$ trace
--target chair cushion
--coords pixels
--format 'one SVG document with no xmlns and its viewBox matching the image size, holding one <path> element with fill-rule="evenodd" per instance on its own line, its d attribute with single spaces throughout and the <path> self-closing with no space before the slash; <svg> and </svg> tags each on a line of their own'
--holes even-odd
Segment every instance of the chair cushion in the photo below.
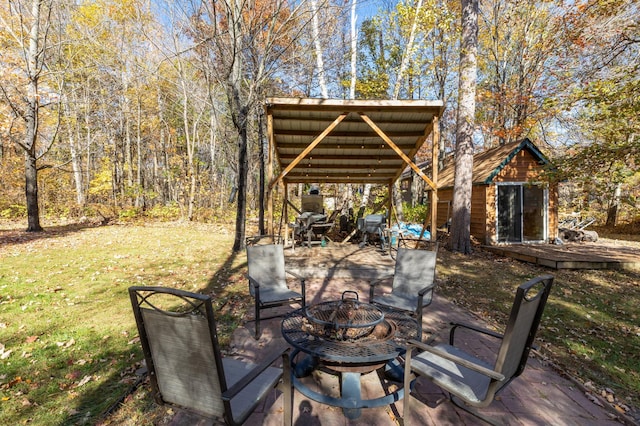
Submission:
<svg viewBox="0 0 640 426">
<path fill-rule="evenodd" d="M 260 287 L 260 303 L 263 305 L 272 303 L 285 301 L 295 299 L 300 299 L 303 297 L 300 293 L 284 288 L 278 287 L 276 288 Z"/>
<path fill-rule="evenodd" d="M 376 296 L 372 299 L 373 303 L 389 307 L 400 310 L 412 312 L 416 312 L 417 300 L 418 298 L 417 293 L 413 295 L 408 295 L 400 293 L 390 293 L 392 294 L 387 294 Z M 428 292 L 423 299 L 423 308 L 431 303 L 431 292 Z"/>
<path fill-rule="evenodd" d="M 474 371 L 438 356 L 429 352 L 424 352 L 412 357 L 411 363 L 411 369 L 416 372 L 429 378 L 437 385 L 462 399 L 462 400 L 471 404 L 481 402 L 486 398 L 487 392 L 490 382 L 490 378 Z M 441 344 L 434 346 L 439 349 L 490 369 L 494 368 L 485 362 L 464 352 L 457 348 L 446 344 Z"/>
<path fill-rule="evenodd" d="M 243 418 L 245 414 L 254 409 L 254 408 L 270 390 L 274 388 L 282 375 L 282 370 L 274 367 L 268 367 L 264 372 L 251 382 L 231 400 L 231 406 L 234 419 L 239 419 Z M 222 358 L 223 366 L 227 383 L 229 388 L 239 381 L 257 365 L 230 358 Z"/>
</svg>

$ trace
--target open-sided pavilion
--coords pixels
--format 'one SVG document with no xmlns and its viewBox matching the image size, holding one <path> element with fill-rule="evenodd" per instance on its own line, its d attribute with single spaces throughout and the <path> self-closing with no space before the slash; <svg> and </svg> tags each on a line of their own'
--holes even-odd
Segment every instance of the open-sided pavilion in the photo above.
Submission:
<svg viewBox="0 0 640 426">
<path fill-rule="evenodd" d="M 437 167 L 432 169 L 432 176 L 428 176 L 414 163 L 413 158 L 428 138 L 432 135 L 432 159 L 438 159 L 439 135 L 439 120 L 444 108 L 442 101 L 407 100 L 346 100 L 272 97 L 266 100 L 266 111 L 269 143 L 267 169 L 268 188 L 267 193 L 267 215 L 269 232 L 274 234 L 274 191 L 284 187 L 283 216 L 287 217 L 288 185 L 302 183 L 370 184 L 387 185 L 391 195 L 394 183 L 408 166 L 425 181 L 430 190 L 432 206 L 437 204 Z M 431 213 L 425 222 L 431 222 L 431 238 L 436 239 L 437 209 L 430 209 Z M 388 212 L 392 207 L 392 197 L 388 197 Z"/>
</svg>

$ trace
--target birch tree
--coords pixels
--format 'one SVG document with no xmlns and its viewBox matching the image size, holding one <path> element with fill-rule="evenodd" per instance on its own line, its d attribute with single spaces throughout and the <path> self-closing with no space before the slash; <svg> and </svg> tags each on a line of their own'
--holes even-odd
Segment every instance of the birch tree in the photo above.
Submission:
<svg viewBox="0 0 640 426">
<path fill-rule="evenodd" d="M 311 0 L 312 25 L 314 46 L 318 76 L 318 80 L 321 91 L 322 99 L 328 99 L 329 95 L 325 78 L 325 74 L 322 45 L 319 34 L 319 12 L 317 0 Z"/>
<path fill-rule="evenodd" d="M 413 17 L 408 41 L 405 47 L 404 52 L 396 80 L 396 83 L 394 87 L 393 99 L 397 100 L 399 96 L 401 84 L 407 71 L 408 66 L 412 59 L 412 54 L 418 26 L 418 21 L 422 10 L 423 0 L 418 0 L 418 3 L 416 4 Z"/>
<path fill-rule="evenodd" d="M 356 90 L 357 74 L 357 63 L 358 43 L 357 20 L 357 0 L 352 0 L 351 7 L 351 17 L 350 21 L 351 37 L 351 58 L 350 63 L 351 75 L 350 82 L 349 99 L 355 99 Z"/>
</svg>

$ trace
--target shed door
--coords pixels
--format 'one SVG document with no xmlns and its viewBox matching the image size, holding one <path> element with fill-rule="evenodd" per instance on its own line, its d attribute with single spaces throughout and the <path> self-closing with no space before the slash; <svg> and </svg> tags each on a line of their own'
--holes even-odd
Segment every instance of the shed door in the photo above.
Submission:
<svg viewBox="0 0 640 426">
<path fill-rule="evenodd" d="M 545 190 L 538 186 L 523 186 L 523 241 L 541 241 L 545 240 L 545 213 L 546 209 L 545 194 Z"/>
<path fill-rule="evenodd" d="M 522 194 L 520 185 L 498 185 L 497 208 L 497 228 L 498 242 L 522 242 Z"/>
<path fill-rule="evenodd" d="M 498 242 L 507 242 L 516 243 L 523 242 L 541 241 L 545 240 L 546 206 L 546 198 L 544 188 L 532 185 L 512 184 L 498 185 L 497 204 L 497 228 Z"/>
</svg>

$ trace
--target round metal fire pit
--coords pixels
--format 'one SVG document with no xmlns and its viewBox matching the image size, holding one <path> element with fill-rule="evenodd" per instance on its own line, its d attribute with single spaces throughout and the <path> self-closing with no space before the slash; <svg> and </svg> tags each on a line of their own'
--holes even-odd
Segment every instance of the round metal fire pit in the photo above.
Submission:
<svg viewBox="0 0 640 426">
<path fill-rule="evenodd" d="M 355 339 L 342 340 L 320 336 L 313 334 L 320 328 L 324 336 L 324 326 L 333 328 L 337 312 L 331 322 L 325 319 L 320 320 L 330 324 L 311 322 L 307 316 L 307 310 L 311 312 L 324 312 L 325 308 L 312 309 L 312 305 L 308 309 L 299 309 L 286 315 L 281 326 L 281 331 L 284 338 L 294 349 L 290 358 L 292 386 L 306 397 L 318 402 L 343 408 L 344 415 L 350 419 L 358 419 L 361 408 L 381 407 L 401 400 L 404 396 L 404 388 L 390 388 L 381 395 L 362 393 L 361 376 L 377 369 L 380 376 L 389 377 L 394 381 L 402 382 L 404 373 L 396 358 L 405 352 L 407 341 L 415 337 L 418 324 L 415 319 L 399 311 L 385 310 L 378 323 L 368 335 Z M 340 381 L 340 396 L 336 397 L 322 390 L 318 391 L 318 384 L 312 373 L 315 369 L 338 376 Z M 350 322 L 348 320 L 339 320 L 338 325 Z M 366 303 L 361 303 L 358 308 L 363 308 Z M 334 307 L 338 305 L 341 301 L 335 301 Z"/>
<path fill-rule="evenodd" d="M 353 291 L 344 291 L 341 300 L 321 303 L 305 308 L 305 316 L 309 323 L 308 332 L 318 337 L 340 341 L 351 341 L 360 339 L 369 335 L 384 319 L 384 313 L 377 307 L 373 305 L 359 302 L 357 293 Z M 347 298 L 347 294 L 356 296 Z"/>
</svg>

